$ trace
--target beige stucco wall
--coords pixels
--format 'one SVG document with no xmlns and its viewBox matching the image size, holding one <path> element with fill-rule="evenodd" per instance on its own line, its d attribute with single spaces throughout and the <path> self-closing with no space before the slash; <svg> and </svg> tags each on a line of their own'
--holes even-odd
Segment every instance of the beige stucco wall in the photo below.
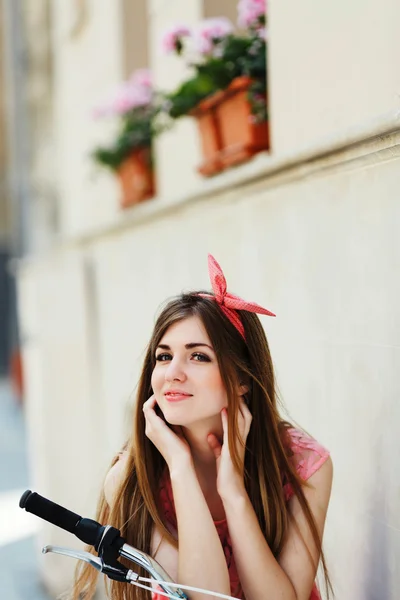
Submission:
<svg viewBox="0 0 400 600">
<path fill-rule="evenodd" d="M 110 221 L 115 216 L 117 188 L 113 179 L 108 173 L 96 168 L 89 155 L 96 145 L 109 142 L 112 137 L 113 124 L 93 119 L 93 109 L 109 97 L 110 93 L 126 74 L 124 53 L 122 47 L 122 21 L 118 3 L 112 3 L 101 1 L 92 7 L 82 28 L 76 36 L 71 36 L 71 27 L 74 22 L 74 3 L 53 3 L 53 37 L 55 132 L 57 147 L 57 178 L 60 202 L 60 229 L 64 237 L 73 236 L 88 228 L 92 228 Z"/>
<path fill-rule="evenodd" d="M 55 103 L 62 238 L 56 247 L 21 264 L 19 278 L 31 452 L 37 490 L 81 513 L 92 512 L 97 490 L 108 461 L 124 439 L 130 423 L 129 406 L 157 308 L 164 299 L 184 289 L 208 287 L 206 252 L 212 252 L 222 264 L 232 291 L 272 308 L 279 317 L 263 320 L 275 362 L 280 390 L 291 415 L 331 450 L 335 468 L 335 481 L 326 534 L 328 560 L 338 600 L 396 599 L 400 581 L 395 566 L 400 560 L 398 443 L 399 349 L 399 230 L 400 128 L 397 116 L 399 79 L 396 61 L 398 38 L 392 25 L 398 10 L 394 0 L 381 3 L 378 15 L 372 2 L 357 9 L 340 0 L 327 9 L 306 2 L 300 7 L 270 0 L 270 93 L 273 139 L 272 153 L 206 182 L 193 171 L 199 157 L 195 125 L 187 119 L 156 144 L 159 198 L 121 214 L 117 209 L 117 185 L 104 174 L 94 177 L 85 156 L 96 138 L 107 138 L 109 126 L 92 123 L 87 113 L 100 94 L 121 77 L 125 65 L 118 5 L 102 2 L 74 41 L 65 34 L 67 4 L 55 6 Z M 150 60 L 158 82 L 177 82 L 185 73 L 179 64 L 159 53 L 158 31 L 173 19 L 196 21 L 202 15 L 201 3 L 177 0 L 169 11 L 164 1 L 149 2 Z M 43 577 L 53 591 L 61 591 L 71 575 L 72 565 L 63 558 L 42 558 Z M 50 527 L 43 530 L 39 541 L 71 544 L 71 538 Z"/>
<path fill-rule="evenodd" d="M 378 118 L 396 114 L 400 108 L 399 94 L 400 88 L 400 78 L 394 56 L 398 55 L 400 43 L 396 27 L 400 14 L 400 4 L 395 0 L 385 0 L 379 5 L 373 0 L 356 0 L 352 2 L 316 3 L 310 0 L 300 3 L 273 0 L 269 5 L 270 108 L 273 121 L 273 136 L 274 152 L 299 151 L 325 142 L 326 138 L 342 136 L 356 128 L 368 126 Z"/>
<path fill-rule="evenodd" d="M 400 581 L 391 564 L 398 560 L 399 528 L 397 463 L 400 452 L 396 424 L 400 417 L 397 404 L 399 359 L 398 344 L 400 322 L 398 313 L 399 283 L 396 274 L 400 258 L 397 240 L 400 212 L 394 191 L 399 185 L 399 157 L 382 163 L 378 154 L 372 154 L 362 169 L 356 161 L 332 167 L 309 176 L 300 172 L 269 185 L 267 179 L 199 201 L 115 234 L 98 238 L 74 252 L 68 247 L 50 261 L 42 262 L 40 275 L 28 266 L 21 271 L 21 283 L 34 279 L 35 293 L 26 290 L 22 312 L 28 314 L 29 303 L 36 294 L 39 313 L 25 326 L 28 332 L 27 355 L 29 385 L 28 403 L 47 434 L 46 454 L 37 443 L 34 454 L 47 473 L 37 477 L 38 488 L 79 511 L 90 506 L 98 479 L 113 451 L 119 447 L 130 424 L 127 409 L 157 308 L 163 299 L 185 288 L 207 287 L 206 252 L 212 251 L 224 266 L 231 289 L 276 311 L 277 319 L 263 319 L 276 365 L 280 389 L 291 415 L 331 450 L 335 466 L 335 482 L 325 541 L 339 599 L 364 598 L 367 586 L 386 586 L 388 598 L 395 598 Z M 82 281 L 87 254 L 94 274 L 96 297 Z M 58 540 L 59 532 L 46 530 L 46 541 Z M 37 336 L 28 336 L 31 326 L 37 327 Z"/>
</svg>

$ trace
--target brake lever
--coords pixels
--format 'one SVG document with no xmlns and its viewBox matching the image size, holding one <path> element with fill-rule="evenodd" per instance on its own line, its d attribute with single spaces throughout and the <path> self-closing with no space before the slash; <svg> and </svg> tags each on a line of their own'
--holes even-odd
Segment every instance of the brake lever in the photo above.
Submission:
<svg viewBox="0 0 400 600">
<path fill-rule="evenodd" d="M 51 553 L 58 554 L 71 557 L 86 562 L 92 566 L 98 571 L 103 573 L 111 578 L 116 580 L 134 584 L 154 592 L 152 587 L 145 586 L 138 583 L 140 581 L 144 583 L 153 583 L 155 579 L 141 577 L 132 570 L 128 569 L 121 564 L 121 570 L 115 566 L 107 565 L 102 558 L 97 557 L 86 551 L 79 551 L 64 547 L 48 545 L 42 548 L 42 554 Z M 227 595 L 189 586 L 181 586 L 181 584 L 161 580 L 157 582 L 166 591 L 162 595 L 179 600 L 187 600 L 187 596 L 180 588 L 201 592 L 230 600 L 237 600 L 239 599 Z M 132 560 L 132 547 L 125 545 L 131 552 L 126 552 Z M 177 589 L 170 591 L 167 586 L 177 587 Z M 139 551 L 139 555 L 148 556 Z M 152 561 L 151 557 L 147 557 Z"/>
<path fill-rule="evenodd" d="M 91 554 L 91 553 L 84 551 L 79 551 L 64 547 L 55 546 L 51 545 L 47 545 L 42 548 L 42 554 L 51 553 L 58 554 L 81 560 L 88 563 L 96 569 L 97 571 L 102 572 L 104 565 L 104 563 L 102 559 Z"/>
<path fill-rule="evenodd" d="M 71 557 L 86 562 L 92 566 L 98 571 L 106 575 L 111 579 L 123 582 L 135 582 L 140 576 L 117 561 L 114 565 L 108 564 L 100 557 L 94 557 L 91 553 L 84 551 L 79 551 L 68 548 L 49 545 L 42 548 L 42 553 L 53 553 Z"/>
<path fill-rule="evenodd" d="M 64 547 L 49 545 L 47 545 L 42 548 L 42 554 L 52 553 L 70 557 L 88 563 L 98 571 L 103 573 L 113 579 L 130 583 L 135 583 L 140 579 L 139 575 L 132 570 L 125 567 L 121 564 L 121 569 L 117 568 L 118 567 L 106 564 L 102 558 L 97 557 L 86 551 L 80 551 Z M 179 598 L 188 598 L 183 593 L 179 594 Z"/>
</svg>

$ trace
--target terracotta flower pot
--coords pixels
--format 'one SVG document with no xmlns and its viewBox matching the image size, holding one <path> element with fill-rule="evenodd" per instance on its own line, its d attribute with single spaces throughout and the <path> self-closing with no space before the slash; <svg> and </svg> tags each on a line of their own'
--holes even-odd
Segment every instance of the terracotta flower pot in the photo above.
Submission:
<svg viewBox="0 0 400 600">
<path fill-rule="evenodd" d="M 257 153 L 269 149 L 269 126 L 268 121 L 256 123 L 251 112 L 251 107 L 248 100 L 248 91 L 252 81 L 249 77 L 237 77 L 223 93 L 216 106 L 217 118 L 221 137 L 222 149 L 219 158 L 225 168 L 247 160 Z"/>
<path fill-rule="evenodd" d="M 222 143 L 220 130 L 217 115 L 217 105 L 219 101 L 221 93 L 220 92 L 202 101 L 191 113 L 197 120 L 202 149 L 203 159 L 202 163 L 199 165 L 198 170 L 203 176 L 211 176 L 221 171 L 223 167 L 220 158 L 220 154 L 222 147 Z"/>
<path fill-rule="evenodd" d="M 117 172 L 119 177 L 122 192 L 121 196 L 120 205 L 123 209 L 153 197 L 155 193 L 155 187 L 154 174 L 151 162 L 151 151 L 149 147 L 145 147 L 134 150 L 121 164 Z"/>
</svg>

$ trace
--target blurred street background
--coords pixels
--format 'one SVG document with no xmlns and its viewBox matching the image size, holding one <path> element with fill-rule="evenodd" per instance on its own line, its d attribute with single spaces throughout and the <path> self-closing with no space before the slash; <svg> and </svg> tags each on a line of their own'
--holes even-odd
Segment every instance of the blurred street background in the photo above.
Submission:
<svg viewBox="0 0 400 600">
<path fill-rule="evenodd" d="M 43 544 L 81 547 L 72 537 L 18 509 L 19 494 L 28 487 L 82 515 L 94 516 L 97 497 L 110 461 L 129 435 L 136 385 L 155 317 L 164 300 L 186 289 L 209 289 L 207 254 L 212 253 L 222 265 L 232 292 L 269 307 L 278 317 L 264 321 L 281 394 L 291 416 L 332 452 L 335 477 L 324 539 L 327 561 L 337 600 L 398 600 L 400 585 L 400 401 L 400 71 L 399 0 L 338 0 L 330 2 L 274 0 L 0 0 L 0 598 L 10 600 L 54 600 L 71 585 L 75 564 L 68 558 L 40 555 Z"/>
<path fill-rule="evenodd" d="M 37 527 L 37 521 L 26 516 L 18 506 L 22 492 L 29 488 L 31 481 L 29 474 L 26 437 L 26 431 L 22 409 L 17 402 L 9 381 L 3 377 L 0 381 L 0 543 L 0 581 L 1 597 L 10 600 L 48 600 L 49 596 L 45 592 L 38 570 L 36 533 Z"/>
</svg>

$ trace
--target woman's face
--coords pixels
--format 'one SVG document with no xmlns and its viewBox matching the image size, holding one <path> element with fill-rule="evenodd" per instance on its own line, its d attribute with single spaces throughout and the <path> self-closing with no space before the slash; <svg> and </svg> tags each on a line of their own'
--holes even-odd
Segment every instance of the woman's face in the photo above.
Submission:
<svg viewBox="0 0 400 600">
<path fill-rule="evenodd" d="M 157 402 L 169 424 L 176 425 L 189 426 L 200 421 L 209 420 L 219 415 L 222 408 L 227 406 L 227 395 L 222 380 L 216 356 L 210 340 L 202 323 L 198 317 L 193 316 L 176 323 L 169 328 L 161 340 L 156 350 L 156 364 L 152 374 L 152 386 Z"/>
</svg>

